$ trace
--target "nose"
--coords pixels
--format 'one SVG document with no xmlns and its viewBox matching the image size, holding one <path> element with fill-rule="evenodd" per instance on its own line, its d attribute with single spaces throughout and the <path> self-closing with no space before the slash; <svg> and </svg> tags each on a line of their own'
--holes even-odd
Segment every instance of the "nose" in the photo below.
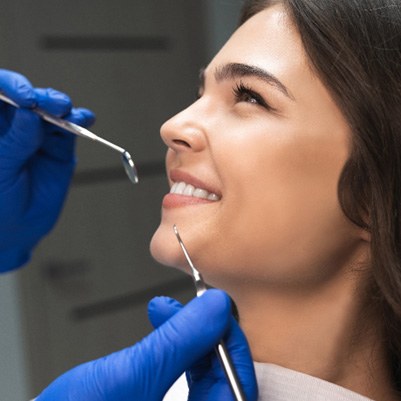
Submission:
<svg viewBox="0 0 401 401">
<path fill-rule="evenodd" d="M 200 116 L 193 107 L 196 103 L 166 121 L 162 126 L 160 132 L 162 138 L 165 144 L 171 149 L 176 152 L 183 152 L 187 151 L 198 152 L 202 151 L 206 146 L 206 132 L 205 128 L 202 124 Z"/>
</svg>

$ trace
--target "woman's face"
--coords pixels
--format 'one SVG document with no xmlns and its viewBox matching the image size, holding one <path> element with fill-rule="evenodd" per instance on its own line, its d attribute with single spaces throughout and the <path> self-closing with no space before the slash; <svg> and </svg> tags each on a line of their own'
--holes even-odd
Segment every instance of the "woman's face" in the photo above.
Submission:
<svg viewBox="0 0 401 401">
<path fill-rule="evenodd" d="M 168 180 L 176 194 L 167 194 L 163 201 L 161 222 L 152 240 L 151 251 L 154 258 L 164 264 L 187 269 L 186 264 L 171 227 L 176 224 L 192 258 L 208 283 L 228 290 L 242 286 L 299 285 L 324 280 L 344 270 L 361 244 L 360 231 L 345 218 L 338 202 L 337 189 L 339 178 L 350 151 L 350 131 L 345 120 L 327 91 L 309 65 L 299 36 L 280 5 L 261 11 L 238 29 L 204 71 L 198 101 L 162 125 L 161 135 L 168 148 L 166 159 Z M 200 189 L 190 196 L 194 188 Z"/>
</svg>

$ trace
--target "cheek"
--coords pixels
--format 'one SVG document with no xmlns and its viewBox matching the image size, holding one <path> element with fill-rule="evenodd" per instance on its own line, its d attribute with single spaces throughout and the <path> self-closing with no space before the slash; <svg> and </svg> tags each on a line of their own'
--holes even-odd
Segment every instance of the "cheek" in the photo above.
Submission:
<svg viewBox="0 0 401 401">
<path fill-rule="evenodd" d="M 286 143 L 284 139 L 266 141 L 268 145 L 261 147 L 262 141 L 255 141 L 256 147 L 247 142 L 225 154 L 219 155 L 220 165 L 226 194 L 216 226 L 214 238 L 220 241 L 210 245 L 210 249 L 218 248 L 214 255 L 214 267 L 204 258 L 205 269 L 210 270 L 210 276 L 230 274 L 260 280 L 260 278 L 293 280 L 308 276 L 317 276 L 317 270 L 324 268 L 328 275 L 332 269 L 337 269 L 341 259 L 351 250 L 354 227 L 344 217 L 337 199 L 337 188 L 339 177 L 348 154 L 346 141 L 333 142 L 324 139 L 313 141 L 294 141 Z M 217 277 L 209 278 L 212 283 Z M 230 166 L 229 170 L 223 166 Z"/>
</svg>

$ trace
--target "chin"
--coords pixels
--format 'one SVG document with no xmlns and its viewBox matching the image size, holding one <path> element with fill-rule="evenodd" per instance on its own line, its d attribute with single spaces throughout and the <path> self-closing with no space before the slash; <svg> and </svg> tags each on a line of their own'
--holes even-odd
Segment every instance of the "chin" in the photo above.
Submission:
<svg viewBox="0 0 401 401">
<path fill-rule="evenodd" d="M 152 237 L 150 244 L 150 252 L 153 258 L 160 264 L 178 269 L 189 275 L 190 273 L 189 267 L 181 248 L 177 240 L 171 225 L 162 222 Z M 220 265 L 211 261 L 212 255 L 208 252 L 202 252 L 204 258 L 196 258 L 197 253 L 196 250 L 191 254 L 192 249 L 199 249 L 199 244 L 194 248 L 194 242 L 191 242 L 192 234 L 198 238 L 198 232 L 193 233 L 185 225 L 181 223 L 182 231 L 185 237 L 184 242 L 188 249 L 195 265 L 202 275 L 205 281 L 211 286 L 225 289 L 225 283 L 227 276 L 227 268 L 220 269 Z M 222 269 L 223 274 L 215 274 Z M 213 261 L 217 260 L 214 257 Z"/>
<path fill-rule="evenodd" d="M 167 232 L 159 227 L 154 234 L 151 240 L 150 245 L 150 252 L 153 258 L 158 262 L 166 266 L 173 267 L 177 268 L 181 270 L 185 270 L 185 263 L 184 256 L 172 230 L 171 232 Z"/>
</svg>

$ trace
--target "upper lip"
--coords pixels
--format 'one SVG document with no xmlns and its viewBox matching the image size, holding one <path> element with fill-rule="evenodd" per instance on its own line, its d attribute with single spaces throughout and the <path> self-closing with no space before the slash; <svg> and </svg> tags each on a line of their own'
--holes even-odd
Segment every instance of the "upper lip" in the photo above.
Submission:
<svg viewBox="0 0 401 401">
<path fill-rule="evenodd" d="M 171 181 L 176 182 L 184 182 L 193 186 L 196 188 L 204 189 L 210 193 L 213 193 L 221 197 L 221 192 L 218 188 L 211 184 L 207 183 L 196 177 L 187 172 L 178 169 L 174 169 L 170 171 L 169 177 Z"/>
</svg>

